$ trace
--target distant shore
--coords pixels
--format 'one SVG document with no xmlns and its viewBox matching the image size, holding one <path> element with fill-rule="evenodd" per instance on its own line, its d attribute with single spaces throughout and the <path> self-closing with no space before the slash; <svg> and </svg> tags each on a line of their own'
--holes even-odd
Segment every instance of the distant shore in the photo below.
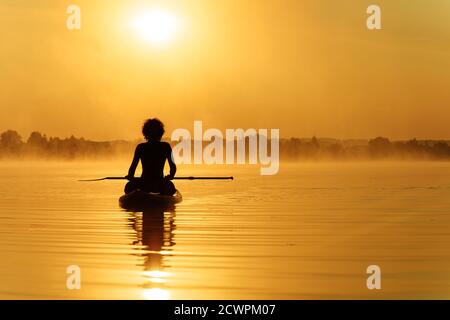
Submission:
<svg viewBox="0 0 450 320">
<path fill-rule="evenodd" d="M 310 161 L 337 160 L 341 161 L 366 160 L 410 160 L 433 161 L 450 161 L 450 140 L 416 140 L 418 139 L 392 141 L 387 138 L 379 137 L 370 140 L 358 139 L 341 140 L 337 139 L 311 137 L 313 138 L 300 138 L 280 139 L 280 161 Z M 142 141 L 138 140 L 132 141 L 119 140 L 98 142 L 72 136 L 68 138 L 50 137 L 35 131 L 25 141 L 17 131 L 8 130 L 0 134 L 0 160 L 23 159 L 73 160 L 82 159 L 108 159 L 127 156 L 128 158 L 133 153 L 136 145 Z"/>
</svg>

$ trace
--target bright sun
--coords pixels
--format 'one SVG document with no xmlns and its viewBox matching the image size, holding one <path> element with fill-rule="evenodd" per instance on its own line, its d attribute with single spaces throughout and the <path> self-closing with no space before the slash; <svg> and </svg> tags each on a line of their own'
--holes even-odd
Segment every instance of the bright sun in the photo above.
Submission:
<svg viewBox="0 0 450 320">
<path fill-rule="evenodd" d="M 147 41 L 152 45 L 157 46 L 163 45 L 169 42 L 173 39 L 178 28 L 178 22 L 176 17 L 168 12 L 158 9 L 155 9 L 139 13 L 133 20 L 133 27 L 137 34 L 143 39 Z"/>
</svg>

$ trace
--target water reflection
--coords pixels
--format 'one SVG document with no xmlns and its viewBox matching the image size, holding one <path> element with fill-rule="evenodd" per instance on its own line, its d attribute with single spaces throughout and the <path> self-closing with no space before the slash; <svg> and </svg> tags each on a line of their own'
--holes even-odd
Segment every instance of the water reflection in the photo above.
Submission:
<svg viewBox="0 0 450 320">
<path fill-rule="evenodd" d="M 171 274 L 163 270 L 167 267 L 164 262 L 164 257 L 169 254 L 173 245 L 173 232 L 175 228 L 174 220 L 175 214 L 175 205 L 160 205 L 144 209 L 142 212 L 135 212 L 131 213 L 132 226 L 136 233 L 136 238 L 135 245 L 141 245 L 145 247 L 140 256 L 144 256 L 143 269 L 143 273 L 145 280 L 142 286 L 144 289 L 142 294 L 144 299 L 155 300 L 163 300 L 170 299 L 170 292 L 163 288 Z"/>
</svg>

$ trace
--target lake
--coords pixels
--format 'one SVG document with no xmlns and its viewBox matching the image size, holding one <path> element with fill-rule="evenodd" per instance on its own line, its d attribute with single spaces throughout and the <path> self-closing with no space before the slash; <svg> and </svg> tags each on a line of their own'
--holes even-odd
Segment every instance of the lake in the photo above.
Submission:
<svg viewBox="0 0 450 320">
<path fill-rule="evenodd" d="M 167 212 L 127 212 L 119 207 L 118 201 L 123 189 L 123 181 L 81 182 L 77 179 L 127 174 L 128 162 L 0 162 L 0 299 L 319 299 L 346 299 L 353 298 L 386 299 L 400 298 L 413 299 L 450 298 L 450 163 L 428 162 L 409 163 L 405 162 L 320 163 L 282 164 L 277 176 L 259 176 L 259 167 L 246 166 L 195 167 L 180 167 L 178 175 L 234 175 L 235 181 L 180 181 L 175 183 L 185 199 Z M 78 265 L 81 271 L 81 290 L 70 290 L 66 288 L 67 266 Z M 381 267 L 381 290 L 368 290 L 366 283 L 368 276 L 366 270 L 371 264 Z"/>
</svg>

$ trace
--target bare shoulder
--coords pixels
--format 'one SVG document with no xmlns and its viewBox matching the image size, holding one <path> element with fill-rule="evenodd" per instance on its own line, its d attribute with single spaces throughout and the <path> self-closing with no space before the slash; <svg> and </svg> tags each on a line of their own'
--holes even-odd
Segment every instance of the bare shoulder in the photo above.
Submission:
<svg viewBox="0 0 450 320">
<path fill-rule="evenodd" d="M 171 149 L 171 145 L 167 142 L 161 142 L 164 148 L 169 149 Z"/>
<path fill-rule="evenodd" d="M 163 147 L 164 152 L 168 155 L 170 155 L 172 153 L 172 149 L 171 145 L 167 142 L 161 142 Z"/>
<path fill-rule="evenodd" d="M 137 145 L 136 149 L 141 149 L 145 147 L 145 142 L 143 143 L 141 143 Z"/>
<path fill-rule="evenodd" d="M 145 146 L 145 143 L 141 143 L 137 145 L 136 148 L 136 152 L 142 152 L 140 151 L 144 150 Z"/>
</svg>

